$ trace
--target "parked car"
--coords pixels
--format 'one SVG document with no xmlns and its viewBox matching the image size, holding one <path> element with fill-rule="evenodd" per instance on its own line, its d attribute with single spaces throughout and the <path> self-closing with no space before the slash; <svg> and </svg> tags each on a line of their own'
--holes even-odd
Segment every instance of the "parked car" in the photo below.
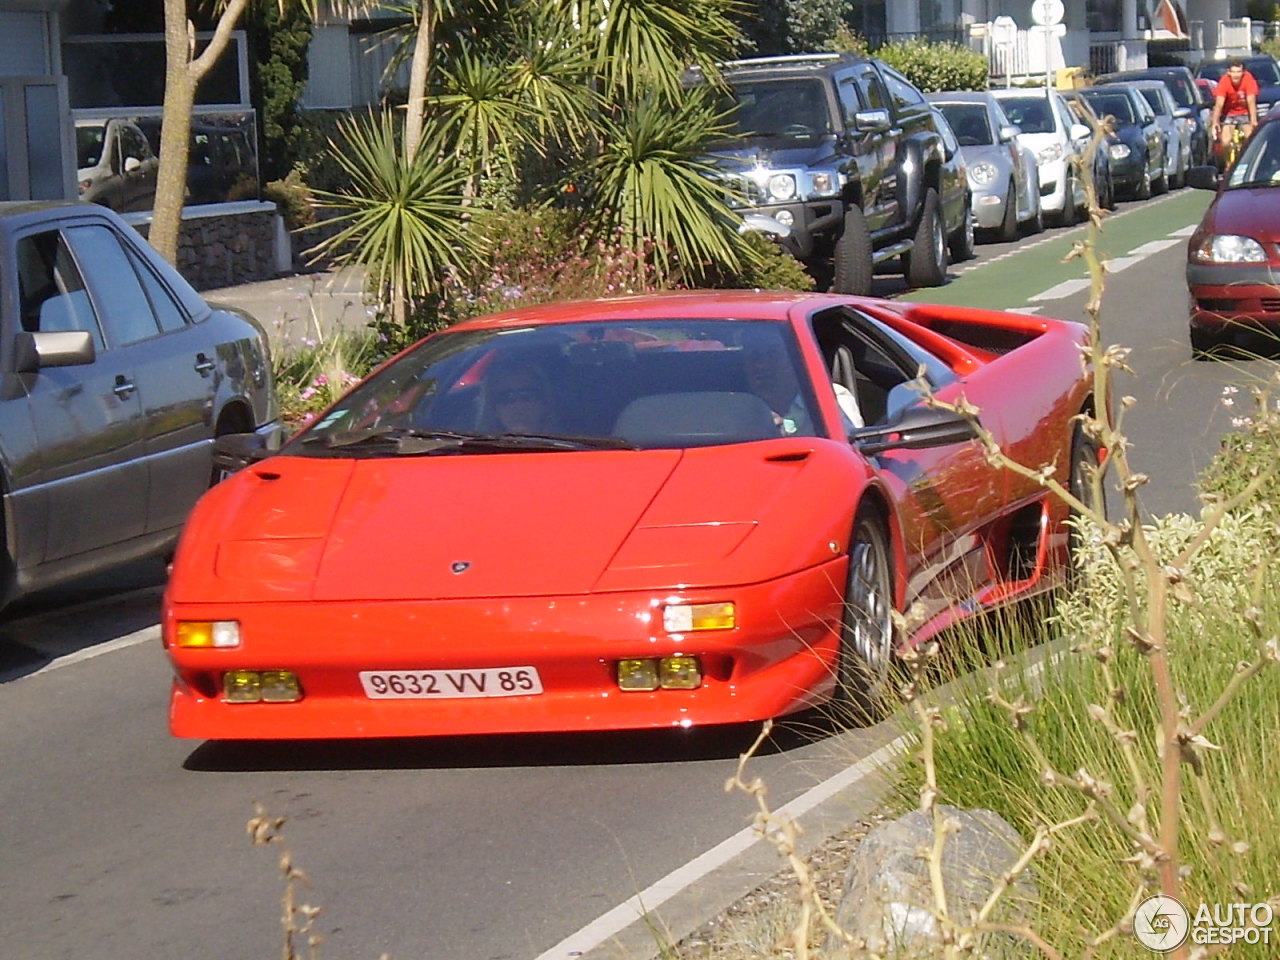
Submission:
<svg viewBox="0 0 1280 960">
<path fill-rule="evenodd" d="M 1193 187 L 1218 190 L 1188 243 L 1186 275 L 1191 301 L 1189 336 L 1193 356 L 1199 360 L 1210 357 L 1218 345 L 1233 339 L 1236 332 L 1245 328 L 1280 333 L 1280 111 L 1263 119 L 1224 180 L 1213 166 L 1194 167 L 1188 180 Z"/>
<path fill-rule="evenodd" d="M 945 117 L 956 134 L 968 173 L 976 227 L 1004 243 L 1016 239 L 1019 224 L 1027 224 L 1032 233 L 1043 227 L 1037 164 L 1034 154 L 1019 142 L 1016 128 L 1009 119 L 997 99 L 989 92 L 941 92 L 927 96 Z"/>
<path fill-rule="evenodd" d="M 1020 128 L 1019 140 L 1036 154 L 1038 164 L 1042 210 L 1056 225 L 1067 226 L 1075 223 L 1078 215 L 1086 208 L 1087 198 L 1078 170 L 1083 147 L 1089 136 L 1089 129 L 1079 122 L 1056 90 L 1030 90 L 1023 88 L 993 90 L 1011 121 Z"/>
<path fill-rule="evenodd" d="M 941 112 L 935 109 L 934 122 L 943 144 L 943 157 L 940 198 L 945 235 L 947 239 L 949 261 L 959 263 L 974 257 L 975 237 L 972 194 L 969 185 L 967 167 L 954 132 Z"/>
<path fill-rule="evenodd" d="M 1257 54 L 1242 57 L 1246 70 L 1253 75 L 1259 86 L 1257 106 L 1260 119 L 1271 109 L 1272 105 L 1280 101 L 1280 63 L 1271 55 Z M 1226 72 L 1232 58 L 1222 58 L 1202 62 L 1196 69 L 1196 77 L 1206 80 L 1215 85 Z"/>
<path fill-rule="evenodd" d="M 1114 117 L 1114 132 L 1119 142 L 1111 147 L 1111 169 L 1113 182 L 1118 190 L 1136 199 L 1148 199 L 1155 193 L 1164 193 L 1168 187 L 1163 137 L 1150 106 L 1137 89 L 1126 83 L 1075 90 L 1074 95 L 1084 100 L 1098 117 Z"/>
<path fill-rule="evenodd" d="M 1188 108 L 1191 112 L 1180 120 L 1190 132 L 1191 150 L 1191 166 L 1208 164 L 1210 156 L 1210 143 L 1209 120 L 1213 99 L 1211 90 L 1206 96 L 1189 67 L 1170 65 L 1122 71 L 1101 76 L 1094 82 L 1099 85 L 1144 80 L 1159 80 L 1166 85 L 1177 107 Z"/>
<path fill-rule="evenodd" d="M 6 552 L 0 578 L 0 604 L 60 582 L 171 549 L 191 507 L 215 478 L 211 445 L 218 434 L 254 431 L 265 444 L 278 443 L 281 430 L 265 333 L 248 315 L 209 306 L 135 231 L 110 210 L 95 204 L 0 202 L 0 381 L 0 441 Z"/>
<path fill-rule="evenodd" d="M 1165 164 L 1165 179 L 1171 189 L 1178 189 L 1183 185 L 1187 169 L 1191 167 L 1192 132 L 1185 122 L 1191 115 L 1191 108 L 1181 108 L 1175 104 L 1166 85 L 1162 81 L 1142 80 L 1130 83 L 1146 99 L 1164 136 Z"/>
<path fill-rule="evenodd" d="M 1115 184 L 1112 169 L 1112 151 L 1122 143 L 1117 136 L 1105 127 L 1086 101 L 1069 92 L 1064 94 L 1064 99 L 1077 119 L 1091 130 L 1088 140 L 1083 146 L 1082 165 L 1089 157 L 1096 202 L 1100 208 L 1110 210 L 1116 209 Z M 1092 144 L 1096 138 L 1097 145 Z"/>
<path fill-rule="evenodd" d="M 163 643 L 174 668 L 169 725 L 175 736 L 220 739 L 371 737 L 688 727 L 761 720 L 837 699 L 874 708 L 886 690 L 892 658 L 980 611 L 1053 590 L 1066 582 L 1071 544 L 1067 506 L 1035 479 L 990 464 L 969 420 L 929 402 L 967 400 L 1008 457 L 1047 472 L 1083 496 L 1084 465 L 1098 461 L 1076 418 L 1093 403 L 1090 375 L 1078 360 L 1089 333 L 1081 324 L 1016 314 L 808 293 L 704 291 L 534 307 L 459 324 L 429 337 L 376 372 L 270 458 L 256 460 L 205 495 L 183 531 L 163 603 Z M 252 446 L 223 437 L 219 450 L 247 457 Z M 894 614 L 912 608 L 909 627 Z"/>
<path fill-rule="evenodd" d="M 859 294 L 869 293 L 874 266 L 900 257 L 909 286 L 936 286 L 946 282 L 947 246 L 940 209 L 945 150 L 924 95 L 897 71 L 877 59 L 849 54 L 808 54 L 736 61 L 719 66 L 733 126 L 730 137 L 712 146 L 710 157 L 741 213 L 770 215 L 792 229 L 786 243 L 793 254 L 819 277 L 830 273 L 835 291 Z M 690 85 L 706 82 L 701 72 L 694 69 L 685 79 Z"/>
<path fill-rule="evenodd" d="M 154 201 L 159 161 L 138 124 L 129 119 L 112 118 L 101 120 L 81 120 L 76 123 L 77 174 L 79 198 L 83 201 L 97 203 L 118 212 L 151 210 Z"/>
</svg>

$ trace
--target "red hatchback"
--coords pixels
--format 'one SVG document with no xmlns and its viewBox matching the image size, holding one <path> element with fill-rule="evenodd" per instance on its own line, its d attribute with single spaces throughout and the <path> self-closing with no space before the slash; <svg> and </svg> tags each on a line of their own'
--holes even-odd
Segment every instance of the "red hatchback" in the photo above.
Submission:
<svg viewBox="0 0 1280 960">
<path fill-rule="evenodd" d="M 786 714 L 837 696 L 873 702 L 886 686 L 891 658 L 964 617 L 1061 586 L 1069 563 L 1068 508 L 1035 480 L 989 463 L 969 421 L 925 400 L 968 401 L 1008 455 L 1076 486 L 1095 457 L 1076 420 L 1094 401 L 1078 357 L 1088 332 L 1078 324 L 1015 314 L 812 294 L 711 291 L 536 307 L 462 324 L 433 335 L 371 375 L 277 454 L 254 461 L 205 496 L 184 530 L 164 603 L 164 642 L 173 665 L 170 726 L 177 736 L 222 739 L 369 737 L 675 727 L 749 721 Z"/>
<path fill-rule="evenodd" d="M 1190 296 L 1190 344 L 1196 359 L 1208 359 L 1216 346 L 1232 339 L 1238 330 L 1280 331 L 1280 114 L 1272 113 L 1261 122 L 1233 167 L 1220 177 L 1214 167 L 1194 167 L 1187 178 L 1191 186 L 1218 191 L 1189 242 L 1186 273 Z"/>
</svg>

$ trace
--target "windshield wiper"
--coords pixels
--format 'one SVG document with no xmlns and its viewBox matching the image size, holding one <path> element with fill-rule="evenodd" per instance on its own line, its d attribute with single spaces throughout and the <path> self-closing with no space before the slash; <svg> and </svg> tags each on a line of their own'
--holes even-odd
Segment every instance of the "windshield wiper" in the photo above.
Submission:
<svg viewBox="0 0 1280 960">
<path fill-rule="evenodd" d="M 497 434 L 399 427 L 378 427 L 359 429 L 333 435 L 311 435 L 302 439 L 300 443 L 321 445 L 326 449 L 342 449 L 389 444 L 394 444 L 396 455 L 421 455 L 439 452 L 542 451 L 598 449 L 635 449 L 634 445 L 618 437 L 572 436 L 524 434 Z"/>
</svg>

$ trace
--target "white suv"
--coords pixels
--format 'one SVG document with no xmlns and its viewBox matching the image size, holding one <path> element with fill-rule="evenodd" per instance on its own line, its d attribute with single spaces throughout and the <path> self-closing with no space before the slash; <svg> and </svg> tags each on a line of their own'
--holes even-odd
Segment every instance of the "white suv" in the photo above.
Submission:
<svg viewBox="0 0 1280 960">
<path fill-rule="evenodd" d="M 1075 223 L 1078 215 L 1086 208 L 1087 199 L 1083 181 L 1080 175 L 1080 158 L 1087 146 L 1091 133 L 1088 127 L 1078 121 L 1059 93 L 1054 90 L 1020 88 L 993 90 L 1010 120 L 1021 129 L 1017 139 L 1037 157 L 1042 209 L 1056 225 L 1067 226 Z"/>
</svg>

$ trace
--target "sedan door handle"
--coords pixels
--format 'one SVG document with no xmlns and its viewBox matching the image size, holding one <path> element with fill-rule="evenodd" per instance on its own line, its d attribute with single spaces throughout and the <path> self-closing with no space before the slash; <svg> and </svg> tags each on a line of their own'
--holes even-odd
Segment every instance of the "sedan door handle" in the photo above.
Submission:
<svg viewBox="0 0 1280 960">
<path fill-rule="evenodd" d="M 135 383 L 129 380 L 123 375 L 117 375 L 115 379 L 115 383 L 113 391 L 119 399 L 124 400 L 128 398 L 136 389 Z"/>
<path fill-rule="evenodd" d="M 212 373 L 216 366 L 215 362 L 202 353 L 196 356 L 196 361 L 194 368 L 200 375 L 206 377 Z"/>
</svg>

